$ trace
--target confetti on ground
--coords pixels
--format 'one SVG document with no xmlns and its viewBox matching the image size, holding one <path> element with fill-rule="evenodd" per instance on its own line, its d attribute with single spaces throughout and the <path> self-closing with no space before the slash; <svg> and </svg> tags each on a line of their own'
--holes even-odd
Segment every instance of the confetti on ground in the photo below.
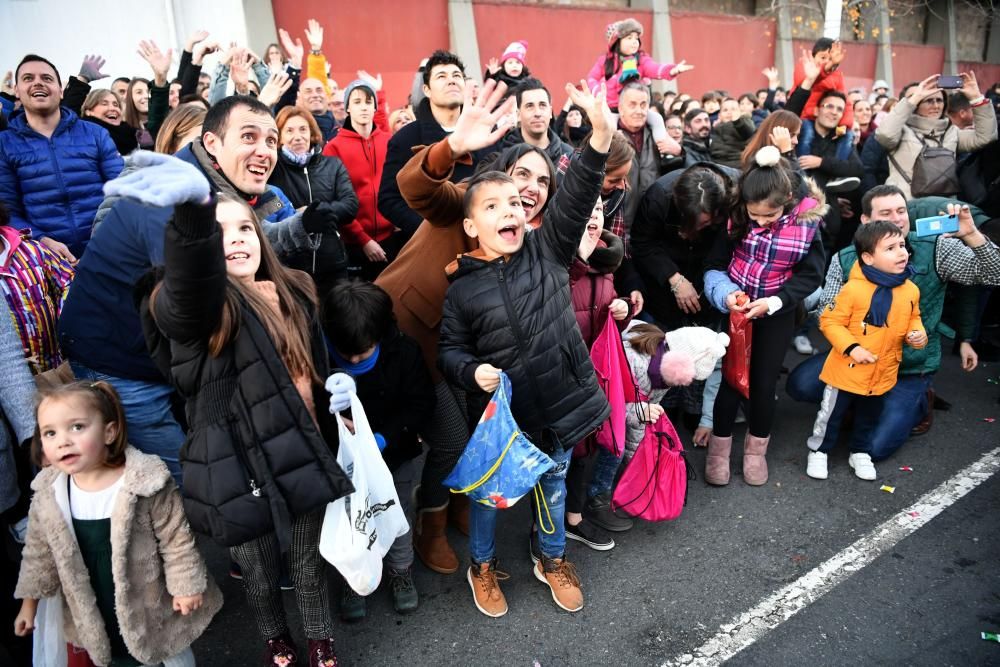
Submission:
<svg viewBox="0 0 1000 667">
<path fill-rule="evenodd" d="M 986 417 L 988 418 L 984 418 L 981 420 L 987 423 L 993 423 L 997 420 L 995 418 L 991 417 Z"/>
<path fill-rule="evenodd" d="M 895 492 L 895 486 L 883 485 L 880 488 L 881 491 L 884 491 L 891 494 Z"/>
<path fill-rule="evenodd" d="M 913 471 L 912 467 L 908 466 L 902 466 L 898 468 L 900 469 L 898 470 L 906 472 L 911 472 Z"/>
<path fill-rule="evenodd" d="M 988 378 L 987 381 L 989 384 L 993 384 L 995 385 L 1000 384 L 997 379 L 993 378 Z"/>
<path fill-rule="evenodd" d="M 992 641 L 1000 643 L 1000 637 L 997 633 L 987 632 L 981 632 L 981 637 L 983 640 Z"/>
<path fill-rule="evenodd" d="M 920 512 L 914 511 L 912 511 L 907 514 L 911 517 L 916 518 L 920 516 Z"/>
</svg>

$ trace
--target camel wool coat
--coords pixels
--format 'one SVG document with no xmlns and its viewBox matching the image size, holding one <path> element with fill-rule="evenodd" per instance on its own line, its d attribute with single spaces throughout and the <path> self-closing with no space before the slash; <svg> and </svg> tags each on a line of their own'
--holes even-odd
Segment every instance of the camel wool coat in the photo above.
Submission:
<svg viewBox="0 0 1000 667">
<path fill-rule="evenodd" d="M 185 516 L 180 495 L 164 463 L 157 457 L 128 446 L 124 476 L 111 518 L 112 571 L 115 584 L 115 607 L 123 639 L 131 655 L 144 664 L 157 664 L 183 650 L 201 635 L 222 605 L 222 594 L 208 573 Z M 62 593 L 65 638 L 71 644 L 86 649 L 95 664 L 104 666 L 111 662 L 111 647 L 72 525 L 66 474 L 50 466 L 42 470 L 31 485 L 35 492 L 30 508 L 28 530 L 15 598 L 43 599 Z M 186 617 L 172 610 L 172 596 L 188 596 L 203 593 L 203 605 Z"/>
</svg>

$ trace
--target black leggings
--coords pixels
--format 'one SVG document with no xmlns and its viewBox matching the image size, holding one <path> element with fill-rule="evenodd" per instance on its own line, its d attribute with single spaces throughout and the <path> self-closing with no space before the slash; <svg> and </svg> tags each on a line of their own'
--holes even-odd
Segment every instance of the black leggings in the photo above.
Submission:
<svg viewBox="0 0 1000 667">
<path fill-rule="evenodd" d="M 795 330 L 795 310 L 791 309 L 783 313 L 754 320 L 752 324 L 752 336 L 749 401 L 745 401 L 740 393 L 723 380 L 714 404 L 713 425 L 713 434 L 719 437 L 730 437 L 740 403 L 749 403 L 746 410 L 749 433 L 757 437 L 766 437 L 770 435 L 773 425 L 776 403 L 776 386 L 782 364 Z"/>
</svg>

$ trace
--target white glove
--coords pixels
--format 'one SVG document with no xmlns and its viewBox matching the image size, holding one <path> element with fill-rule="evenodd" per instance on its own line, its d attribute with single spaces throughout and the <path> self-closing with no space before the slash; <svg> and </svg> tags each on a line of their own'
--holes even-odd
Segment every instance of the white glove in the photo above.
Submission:
<svg viewBox="0 0 1000 667">
<path fill-rule="evenodd" d="M 350 392 L 356 392 L 356 384 L 353 378 L 348 374 L 340 372 L 333 374 L 327 378 L 325 385 L 326 390 L 330 393 L 330 413 L 333 414 L 343 411 L 350 407 L 351 403 Z"/>
<path fill-rule="evenodd" d="M 147 151 L 137 151 L 131 155 L 131 165 L 142 168 L 105 183 L 103 192 L 108 196 L 118 196 L 139 201 L 144 204 L 160 207 L 170 207 L 184 203 L 207 203 L 210 193 L 208 179 L 197 167 L 176 157 Z"/>
</svg>

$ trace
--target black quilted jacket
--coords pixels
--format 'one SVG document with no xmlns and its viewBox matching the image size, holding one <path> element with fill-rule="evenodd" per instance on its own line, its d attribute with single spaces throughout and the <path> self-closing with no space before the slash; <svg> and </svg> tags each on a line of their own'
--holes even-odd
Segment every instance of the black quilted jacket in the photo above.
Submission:
<svg viewBox="0 0 1000 667">
<path fill-rule="evenodd" d="M 336 462 L 336 430 L 328 411 L 328 395 L 320 385 L 313 388 L 319 427 L 312 418 L 264 326 L 247 306 L 242 309 L 239 331 L 216 358 L 208 354 L 208 339 L 217 328 L 228 283 L 220 227 L 215 220 L 214 206 L 179 205 L 165 232 L 165 275 L 155 302 L 155 322 L 150 312 L 148 296 L 143 302 L 144 333 L 155 358 L 163 360 L 164 345 L 169 345 L 170 379 L 185 399 L 189 433 L 181 452 L 184 505 L 192 529 L 211 536 L 223 546 L 234 546 L 277 530 L 280 543 L 287 544 L 291 519 L 320 508 L 353 490 L 350 481 Z M 316 311 L 303 296 L 302 302 L 311 317 L 313 362 L 320 376 L 327 377 L 328 360 Z"/>
<path fill-rule="evenodd" d="M 522 249 L 507 260 L 499 258 L 489 262 L 464 254 L 453 268 L 441 322 L 439 365 L 445 377 L 469 391 L 469 419 L 477 421 L 489 397 L 475 384 L 475 367 L 485 362 L 504 370 L 512 380 L 512 412 L 522 431 L 544 452 L 571 447 L 595 429 L 609 416 L 610 408 L 596 380 L 588 349 L 579 331 L 571 302 L 568 272 L 602 185 L 606 157 L 587 146 L 572 162 L 545 214 L 544 225 L 526 236 Z"/>
</svg>

